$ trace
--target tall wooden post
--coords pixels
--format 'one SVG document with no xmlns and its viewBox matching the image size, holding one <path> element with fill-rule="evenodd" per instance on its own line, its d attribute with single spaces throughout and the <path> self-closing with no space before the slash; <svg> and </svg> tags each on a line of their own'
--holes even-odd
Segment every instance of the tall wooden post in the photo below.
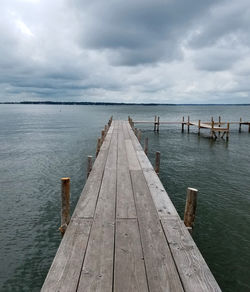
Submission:
<svg viewBox="0 0 250 292">
<path fill-rule="evenodd" d="M 239 127 L 239 133 L 241 133 L 241 128 L 242 118 L 240 118 Z"/>
<path fill-rule="evenodd" d="M 230 124 L 228 121 L 227 126 L 226 139 L 228 142 L 229 138 L 229 130 Z"/>
<path fill-rule="evenodd" d="M 147 156 L 148 152 L 148 137 L 145 138 L 144 147 L 144 151 Z"/>
<path fill-rule="evenodd" d="M 70 178 L 68 177 L 64 178 L 61 178 L 61 225 L 59 229 L 62 235 L 63 236 L 70 221 Z"/>
<path fill-rule="evenodd" d="M 156 152 L 155 163 L 155 171 L 157 174 L 158 175 L 159 175 L 160 167 L 160 152 L 158 151 Z"/>
<path fill-rule="evenodd" d="M 96 154 L 96 158 L 98 156 L 101 146 L 101 138 L 98 138 L 97 143 Z"/>
<path fill-rule="evenodd" d="M 197 204 L 197 196 L 198 190 L 193 188 L 188 188 L 187 191 L 186 203 L 184 217 L 184 224 L 189 228 L 193 228 L 194 224 L 196 208 Z"/>
<path fill-rule="evenodd" d="M 183 115 L 182 122 L 182 134 L 184 131 L 184 117 Z"/>
<path fill-rule="evenodd" d="M 157 122 L 157 132 L 159 132 L 160 121 L 160 117 L 158 115 Z"/>
<path fill-rule="evenodd" d="M 199 120 L 198 123 L 198 135 L 200 135 L 200 128 L 201 120 Z"/>
<path fill-rule="evenodd" d="M 154 133 L 156 130 L 156 126 L 157 120 L 157 116 L 155 116 L 154 123 Z"/>
<path fill-rule="evenodd" d="M 214 121 L 212 116 L 211 119 L 211 125 L 210 138 L 213 138 L 214 130 Z"/>
<path fill-rule="evenodd" d="M 188 116 L 188 121 L 187 125 L 188 129 L 188 133 L 189 133 L 190 127 L 190 116 Z"/>
<path fill-rule="evenodd" d="M 221 127 L 221 116 L 219 116 L 219 122 L 218 126 Z M 221 134 L 220 130 L 218 133 L 219 137 Z"/>
<path fill-rule="evenodd" d="M 250 132 L 250 124 L 249 122 L 248 129 L 249 134 Z"/>
<path fill-rule="evenodd" d="M 141 130 L 139 128 L 137 136 L 139 143 L 141 140 Z"/>
<path fill-rule="evenodd" d="M 87 179 L 92 169 L 92 156 L 88 156 L 87 161 Z"/>
</svg>

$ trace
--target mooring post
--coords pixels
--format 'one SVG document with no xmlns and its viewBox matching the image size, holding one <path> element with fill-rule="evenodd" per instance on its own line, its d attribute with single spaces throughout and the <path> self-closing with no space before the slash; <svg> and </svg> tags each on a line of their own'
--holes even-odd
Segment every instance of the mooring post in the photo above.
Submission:
<svg viewBox="0 0 250 292">
<path fill-rule="evenodd" d="M 182 134 L 184 131 L 184 117 L 183 115 L 182 122 Z"/>
<path fill-rule="evenodd" d="M 160 152 L 158 151 L 156 151 L 155 164 L 155 171 L 157 175 L 159 175 L 160 167 Z"/>
<path fill-rule="evenodd" d="M 200 135 L 200 128 L 201 120 L 199 120 L 198 123 L 198 135 Z"/>
<path fill-rule="evenodd" d="M 98 138 L 97 143 L 96 154 L 96 158 L 98 155 L 100 150 L 101 144 L 101 138 Z"/>
<path fill-rule="evenodd" d="M 141 130 L 139 128 L 137 135 L 138 140 L 140 143 L 141 139 Z"/>
<path fill-rule="evenodd" d="M 210 138 L 213 138 L 214 128 L 214 121 L 212 116 L 211 119 L 211 125 Z"/>
<path fill-rule="evenodd" d="M 160 121 L 160 117 L 158 115 L 157 122 L 157 132 L 159 132 Z"/>
<path fill-rule="evenodd" d="M 157 116 L 155 114 L 154 125 L 154 133 L 156 130 L 156 126 L 157 120 Z"/>
<path fill-rule="evenodd" d="M 228 142 L 229 138 L 229 130 L 230 124 L 228 121 L 227 126 L 226 139 Z"/>
<path fill-rule="evenodd" d="M 218 126 L 221 127 L 221 116 L 219 116 L 219 122 Z M 220 130 L 218 133 L 219 137 L 221 134 Z"/>
<path fill-rule="evenodd" d="M 248 131 L 250 134 L 250 122 L 248 125 Z"/>
<path fill-rule="evenodd" d="M 239 127 L 239 133 L 241 133 L 241 128 L 242 118 L 240 118 Z"/>
<path fill-rule="evenodd" d="M 148 153 L 148 137 L 146 137 L 144 143 L 144 151 L 147 156 Z"/>
<path fill-rule="evenodd" d="M 197 203 L 197 196 L 198 190 L 193 188 L 188 188 L 187 191 L 186 203 L 184 215 L 184 223 L 187 228 L 191 231 L 194 225 L 195 215 Z"/>
<path fill-rule="evenodd" d="M 61 178 L 61 225 L 59 229 L 61 233 L 62 237 L 63 236 L 70 221 L 70 178 L 68 177 L 64 178 Z"/>
<path fill-rule="evenodd" d="M 87 179 L 92 169 L 92 156 L 88 156 L 87 161 Z"/>
<path fill-rule="evenodd" d="M 101 144 L 102 144 L 105 138 L 105 130 L 102 130 L 101 133 Z"/>
<path fill-rule="evenodd" d="M 190 116 L 188 116 L 188 123 L 187 124 L 188 128 L 188 132 L 189 134 L 190 126 Z"/>
</svg>

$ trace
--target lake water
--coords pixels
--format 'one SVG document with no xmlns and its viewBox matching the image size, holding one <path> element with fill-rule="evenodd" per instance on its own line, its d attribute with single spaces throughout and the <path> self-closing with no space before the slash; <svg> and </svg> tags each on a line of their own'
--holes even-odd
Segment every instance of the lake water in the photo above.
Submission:
<svg viewBox="0 0 250 292">
<path fill-rule="evenodd" d="M 84 185 L 86 176 L 86 155 L 95 155 L 97 137 L 112 114 L 115 119 L 127 119 L 128 114 L 136 120 L 153 120 L 154 115 L 159 115 L 161 120 L 178 121 L 189 115 L 194 122 L 199 119 L 209 121 L 211 117 L 217 118 L 221 114 L 222 120 L 239 121 L 240 116 L 245 120 L 250 120 L 250 106 L 244 106 L 77 106 L 55 105 L 0 105 L 0 263 L 0 291 L 39 291 L 45 278 L 61 239 L 58 229 L 60 222 L 60 177 L 71 176 L 71 192 L 73 209 Z M 238 126 L 232 127 L 229 142 L 219 139 L 215 141 L 210 140 L 208 130 L 201 130 L 201 136 L 197 136 L 197 128 L 191 128 L 190 133 L 181 133 L 181 125 L 161 126 L 159 134 L 153 133 L 153 125 L 140 126 L 144 137 L 149 136 L 149 158 L 153 163 L 155 151 L 161 151 L 161 164 L 160 177 L 179 214 L 183 217 L 187 186 L 199 189 L 197 213 L 193 237 L 223 291 L 250 291 L 250 155 L 250 136 L 247 126 L 242 126 L 242 133 L 238 134 Z"/>
</svg>

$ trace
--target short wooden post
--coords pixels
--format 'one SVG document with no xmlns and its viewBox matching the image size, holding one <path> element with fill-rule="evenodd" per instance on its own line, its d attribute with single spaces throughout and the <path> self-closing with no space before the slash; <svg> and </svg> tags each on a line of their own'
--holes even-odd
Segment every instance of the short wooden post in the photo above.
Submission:
<svg viewBox="0 0 250 292">
<path fill-rule="evenodd" d="M 197 196 L 198 190 L 193 188 L 188 188 L 187 191 L 186 203 L 184 217 L 184 222 L 185 226 L 192 229 L 194 225 L 195 216 L 197 201 Z"/>
<path fill-rule="evenodd" d="M 87 161 L 87 179 L 92 169 L 92 156 L 88 156 Z"/>
<path fill-rule="evenodd" d="M 199 120 L 198 123 L 198 135 L 200 135 L 200 128 L 201 120 Z"/>
<path fill-rule="evenodd" d="M 228 121 L 227 126 L 226 139 L 228 142 L 229 138 L 229 130 L 230 124 Z"/>
<path fill-rule="evenodd" d="M 105 130 L 102 130 L 101 133 L 101 144 L 102 144 L 105 138 Z"/>
<path fill-rule="evenodd" d="M 134 132 L 136 137 L 137 137 L 138 131 L 136 127 L 134 130 Z"/>
<path fill-rule="evenodd" d="M 108 131 L 108 126 L 106 124 L 104 128 L 105 133 L 105 137 Z"/>
<path fill-rule="evenodd" d="M 141 130 L 138 130 L 138 132 L 137 136 L 139 143 L 141 140 Z"/>
<path fill-rule="evenodd" d="M 61 225 L 59 229 L 62 235 L 63 236 L 70 221 L 70 178 L 68 177 L 64 178 L 61 178 Z"/>
<path fill-rule="evenodd" d="M 182 122 L 182 134 L 184 131 L 184 117 L 183 115 Z"/>
<path fill-rule="evenodd" d="M 155 171 L 157 175 L 159 175 L 160 167 L 160 152 L 158 151 L 156 151 L 155 164 Z"/>
<path fill-rule="evenodd" d="M 101 138 L 98 138 L 97 143 L 96 154 L 96 158 L 98 156 L 101 146 Z"/>
<path fill-rule="evenodd" d="M 158 115 L 157 122 L 157 132 L 159 132 L 160 121 L 160 117 Z"/>
<path fill-rule="evenodd" d="M 211 119 L 211 125 L 210 138 L 213 138 L 214 130 L 214 121 L 212 116 Z"/>
<path fill-rule="evenodd" d="M 146 137 L 144 143 L 144 151 L 147 156 L 148 153 L 148 137 Z"/>
<path fill-rule="evenodd" d="M 250 134 L 250 122 L 248 125 L 248 131 Z"/>
<path fill-rule="evenodd" d="M 219 122 L 218 126 L 221 127 L 221 116 L 219 116 Z M 220 136 L 221 132 L 219 131 L 218 135 Z"/>
<path fill-rule="evenodd" d="M 188 121 L 187 125 L 188 129 L 188 133 L 189 133 L 190 127 L 190 116 L 188 116 Z"/>
<path fill-rule="evenodd" d="M 242 118 L 240 118 L 239 127 L 239 133 L 241 133 L 241 128 Z"/>
<path fill-rule="evenodd" d="M 157 116 L 155 116 L 154 123 L 154 133 L 156 130 L 156 126 L 157 120 Z"/>
</svg>

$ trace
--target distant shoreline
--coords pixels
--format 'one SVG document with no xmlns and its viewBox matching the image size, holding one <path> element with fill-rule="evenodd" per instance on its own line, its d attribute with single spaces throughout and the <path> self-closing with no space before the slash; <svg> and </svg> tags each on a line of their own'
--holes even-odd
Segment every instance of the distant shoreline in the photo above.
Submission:
<svg viewBox="0 0 250 292">
<path fill-rule="evenodd" d="M 26 104 L 43 105 L 134 105 L 153 106 L 250 106 L 250 104 L 182 104 L 162 103 L 131 103 L 101 102 L 71 102 L 67 101 L 63 102 L 53 101 L 23 101 L 21 102 L 0 102 L 0 104 L 23 104 L 28 105 Z"/>
</svg>

